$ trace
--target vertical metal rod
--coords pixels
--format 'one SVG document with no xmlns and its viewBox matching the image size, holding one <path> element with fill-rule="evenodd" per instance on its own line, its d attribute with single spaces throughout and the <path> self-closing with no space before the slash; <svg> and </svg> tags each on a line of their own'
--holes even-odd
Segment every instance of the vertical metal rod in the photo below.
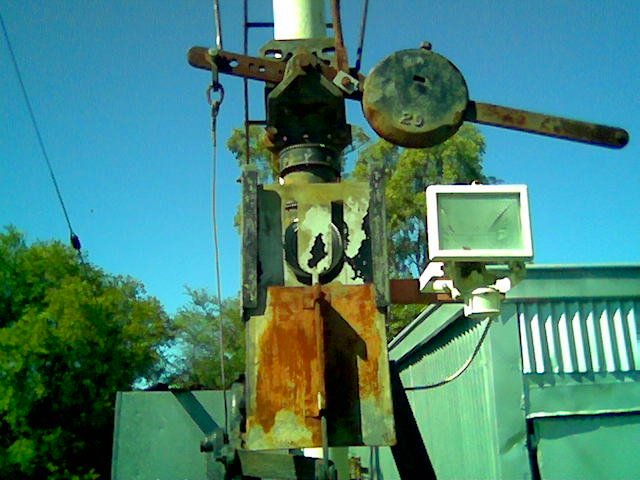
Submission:
<svg viewBox="0 0 640 480">
<path fill-rule="evenodd" d="M 344 44 L 341 21 L 340 0 L 332 0 L 331 4 L 332 8 L 332 15 L 334 36 L 335 54 L 336 65 L 339 70 L 344 71 L 348 71 L 348 62 L 346 50 Z"/>
<path fill-rule="evenodd" d="M 322 412 L 321 419 L 321 424 L 322 446 L 322 453 L 323 477 L 328 480 L 329 477 L 329 457 L 328 434 L 328 430 L 326 414 Z"/>
<path fill-rule="evenodd" d="M 243 77 L 244 112 L 244 122 L 245 144 L 245 164 L 250 164 L 250 135 L 249 112 L 249 101 L 248 82 L 248 78 Z M 246 57 L 248 54 L 248 0 L 243 0 L 243 53 Z"/>
<path fill-rule="evenodd" d="M 356 55 L 357 55 L 355 64 L 355 68 L 356 72 L 360 71 L 361 67 L 363 48 L 365 33 L 366 24 L 368 13 L 368 0 L 364 0 L 363 7 L 363 11 L 361 21 L 360 32 L 359 43 Z"/>
<path fill-rule="evenodd" d="M 322 307 L 321 303 L 324 295 L 319 281 L 318 274 L 312 275 L 312 285 L 314 301 L 315 316 L 316 344 L 318 352 L 319 374 L 321 379 L 325 380 L 325 343 L 324 339 L 325 331 L 324 318 L 322 312 Z M 328 430 L 326 411 L 326 383 L 324 380 L 322 386 L 322 391 L 318 393 L 318 407 L 321 425 L 323 477 L 328 478 L 329 453 Z"/>
<path fill-rule="evenodd" d="M 219 0 L 213 0 L 213 7 L 214 19 L 216 35 L 216 45 L 217 49 L 222 50 L 223 48 L 222 39 L 221 20 L 220 15 Z"/>
</svg>

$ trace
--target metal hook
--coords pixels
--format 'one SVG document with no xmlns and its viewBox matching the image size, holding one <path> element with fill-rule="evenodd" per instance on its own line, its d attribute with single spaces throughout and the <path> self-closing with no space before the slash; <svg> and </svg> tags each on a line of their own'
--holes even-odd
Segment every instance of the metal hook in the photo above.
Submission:
<svg viewBox="0 0 640 480">
<path fill-rule="evenodd" d="M 208 86 L 206 93 L 207 100 L 212 109 L 212 114 L 217 115 L 220 106 L 224 99 L 224 89 L 222 84 L 215 82 Z M 218 93 L 218 98 L 213 100 L 212 95 L 213 93 Z"/>
</svg>

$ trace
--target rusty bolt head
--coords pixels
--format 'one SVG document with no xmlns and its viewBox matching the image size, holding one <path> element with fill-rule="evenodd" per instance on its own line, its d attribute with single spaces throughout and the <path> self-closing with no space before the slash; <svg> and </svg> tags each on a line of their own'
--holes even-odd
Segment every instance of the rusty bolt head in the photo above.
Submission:
<svg viewBox="0 0 640 480">
<path fill-rule="evenodd" d="M 351 86 L 352 84 L 350 77 L 344 76 L 341 80 L 342 87 L 343 86 L 347 88 Z"/>
</svg>

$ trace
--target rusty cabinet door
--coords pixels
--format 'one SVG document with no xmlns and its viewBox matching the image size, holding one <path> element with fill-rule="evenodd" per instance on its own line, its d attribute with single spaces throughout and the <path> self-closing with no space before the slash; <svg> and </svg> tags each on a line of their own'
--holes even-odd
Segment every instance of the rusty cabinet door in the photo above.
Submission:
<svg viewBox="0 0 640 480">
<path fill-rule="evenodd" d="M 361 445 L 390 445 L 395 443 L 384 316 L 376 307 L 373 285 L 352 285 L 330 284 L 316 287 L 268 287 L 266 314 L 250 318 L 247 327 L 247 419 L 246 448 L 254 450 L 322 446 L 321 417 L 323 413 L 327 419 L 329 446 Z"/>
</svg>

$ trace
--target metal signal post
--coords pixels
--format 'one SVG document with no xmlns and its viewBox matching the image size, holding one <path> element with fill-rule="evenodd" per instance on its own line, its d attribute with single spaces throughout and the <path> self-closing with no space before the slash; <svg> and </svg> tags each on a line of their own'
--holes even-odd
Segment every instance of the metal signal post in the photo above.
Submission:
<svg viewBox="0 0 640 480">
<path fill-rule="evenodd" d="M 336 478 L 336 466 L 326 458 L 329 447 L 397 445 L 393 450 L 402 478 L 409 478 L 417 472 L 434 474 L 402 389 L 389 364 L 385 326 L 388 307 L 392 302 L 422 303 L 416 283 L 393 283 L 387 276 L 383 165 L 370 165 L 369 183 L 342 179 L 342 152 L 351 142 L 351 128 L 346 119 L 345 99 L 361 100 L 366 119 L 380 136 L 403 147 L 426 147 L 440 144 L 453 135 L 465 120 L 615 148 L 623 147 L 629 139 L 625 130 L 470 101 L 464 77 L 448 59 L 431 51 L 431 45 L 398 52 L 381 61 L 366 78 L 348 67 L 341 31 L 338 0 L 333 2 L 334 38 L 327 38 L 322 0 L 274 0 L 274 39 L 263 46 L 258 57 L 195 46 L 189 52 L 189 63 L 194 67 L 265 82 L 266 134 L 269 148 L 278 162 L 279 182 L 260 185 L 255 167 L 246 164 L 242 174 L 242 306 L 246 329 L 246 375 L 244 385 L 233 388 L 236 407 L 228 444 L 209 442 L 207 446 L 226 467 L 227 474 L 271 478 Z M 273 454 L 266 450 L 294 450 L 322 446 L 325 459 Z M 450 296 L 433 293 L 428 299 L 452 301 Z"/>
</svg>

